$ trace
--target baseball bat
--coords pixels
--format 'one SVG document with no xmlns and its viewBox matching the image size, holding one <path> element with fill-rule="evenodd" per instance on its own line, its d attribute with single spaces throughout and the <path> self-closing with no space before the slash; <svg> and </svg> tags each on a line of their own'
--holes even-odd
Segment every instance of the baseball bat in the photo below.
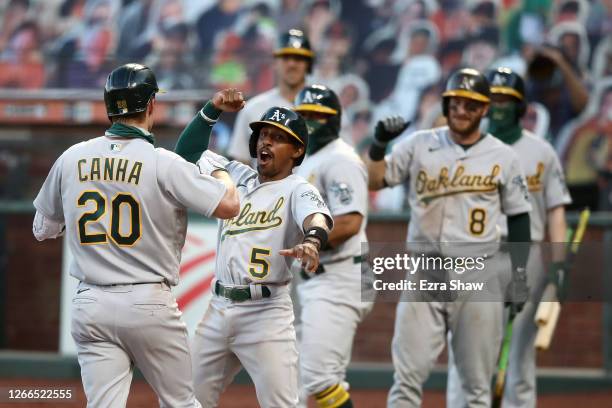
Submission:
<svg viewBox="0 0 612 408">
<path fill-rule="evenodd" d="M 493 408 L 499 408 L 502 402 L 509 357 L 510 347 L 512 337 L 515 314 L 516 313 L 512 312 L 506 325 L 502 346 L 498 363 L 498 367 L 491 407 Z"/>
<path fill-rule="evenodd" d="M 538 332 L 536 336 L 535 344 L 536 350 L 547 350 L 552 340 L 560 312 L 561 306 L 558 300 L 557 287 L 554 283 L 549 283 L 545 289 L 534 318 L 535 322 L 538 327 Z M 585 208 L 580 215 L 579 222 L 573 237 L 570 241 L 569 246 L 569 252 L 566 263 L 569 270 L 577 253 L 587 227 L 590 214 L 589 208 Z"/>
</svg>

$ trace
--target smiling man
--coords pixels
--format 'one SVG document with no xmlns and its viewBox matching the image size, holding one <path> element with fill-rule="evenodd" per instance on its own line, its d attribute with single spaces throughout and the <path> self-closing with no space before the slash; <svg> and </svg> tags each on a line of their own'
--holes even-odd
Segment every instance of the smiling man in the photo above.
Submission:
<svg viewBox="0 0 612 408">
<path fill-rule="evenodd" d="M 504 214 L 508 216 L 508 242 L 530 242 L 528 190 L 517 155 L 511 148 L 489 134 L 480 132 L 478 125 L 488 112 L 491 95 L 488 80 L 475 69 L 461 69 L 450 76 L 443 94 L 443 111 L 449 126 L 418 131 L 394 145 L 390 154 L 385 155 L 387 143 L 403 132 L 407 124 L 399 117 L 388 118 L 377 123 L 368 166 L 370 189 L 375 190 L 410 181 L 409 200 L 411 215 L 407 243 L 429 244 L 430 256 L 445 256 L 447 251 L 457 251 L 457 244 L 442 247 L 441 243 L 470 243 L 484 245 L 493 255 L 484 264 L 484 270 L 477 280 L 496 283 L 497 275 L 510 267 L 507 257 L 494 253 L 499 239 L 497 227 Z M 392 357 L 395 370 L 394 383 L 389 395 L 388 407 L 417 407 L 421 405 L 422 387 L 445 343 L 447 332 L 452 333 L 451 345 L 468 407 L 489 407 L 491 400 L 490 386 L 502 335 L 504 301 L 501 296 L 494 302 L 483 302 L 465 295 L 451 302 L 424 296 L 416 300 L 404 298 L 398 303 L 392 349 Z M 513 278 L 507 288 L 513 312 L 517 314 L 526 298 L 526 254 L 520 253 L 514 256 L 512 252 Z M 437 272 L 445 282 L 457 276 L 452 270 L 440 268 L 434 271 L 421 268 L 417 273 Z"/>
<path fill-rule="evenodd" d="M 198 163 L 204 174 L 220 169 L 227 171 L 237 187 L 241 205 L 239 216 L 219 224 L 214 292 L 210 305 L 196 331 L 192 353 L 194 368 L 194 386 L 197 397 L 205 407 L 216 407 L 220 394 L 243 366 L 255 384 L 259 404 L 263 407 L 295 407 L 298 402 L 298 359 L 293 308 L 288 285 L 292 278 L 289 267 L 296 257 L 307 271 L 314 272 L 319 264 L 319 249 L 326 246 L 328 233 L 334 223 L 326 206 L 317 189 L 300 176 L 292 174 L 293 168 L 302 162 L 308 143 L 308 132 L 303 118 L 288 108 L 272 107 L 263 114 L 260 120 L 250 123 L 251 134 L 248 143 L 249 155 L 257 160 L 257 171 L 242 163 L 228 160 L 208 150 L 203 153 Z M 181 137 L 177 150 L 185 151 L 179 147 L 200 141 L 200 151 L 207 148 L 206 135 L 186 131 Z M 208 109 L 202 117 L 206 120 L 213 121 L 221 114 L 208 105 Z M 201 117 L 196 117 L 193 121 L 202 121 Z"/>
<path fill-rule="evenodd" d="M 277 79 L 277 86 L 270 90 L 255 96 L 247 102 L 245 108 L 237 115 L 232 137 L 228 151 L 229 156 L 244 163 L 252 163 L 248 145 L 250 135 L 248 124 L 259 119 L 267 107 L 274 106 L 292 106 L 297 93 L 304 87 L 306 75 L 311 72 L 314 58 L 314 53 L 311 49 L 309 40 L 301 30 L 292 29 L 280 36 L 278 48 L 274 52 L 274 60 Z"/>
</svg>

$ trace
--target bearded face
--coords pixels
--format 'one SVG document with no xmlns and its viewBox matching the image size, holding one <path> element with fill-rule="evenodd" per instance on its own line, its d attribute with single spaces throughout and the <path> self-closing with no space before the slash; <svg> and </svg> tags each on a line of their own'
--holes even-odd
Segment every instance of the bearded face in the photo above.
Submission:
<svg viewBox="0 0 612 408">
<path fill-rule="evenodd" d="M 472 135 L 479 127 L 481 119 L 486 115 L 488 109 L 488 105 L 484 103 L 467 98 L 461 97 L 450 97 L 449 102 L 448 125 L 451 130 L 458 135 L 466 137 Z"/>
</svg>

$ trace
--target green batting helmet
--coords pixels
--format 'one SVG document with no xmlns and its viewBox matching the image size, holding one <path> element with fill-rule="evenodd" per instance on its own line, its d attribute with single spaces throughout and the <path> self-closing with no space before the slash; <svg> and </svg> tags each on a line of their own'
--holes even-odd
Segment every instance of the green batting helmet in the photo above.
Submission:
<svg viewBox="0 0 612 408">
<path fill-rule="evenodd" d="M 261 128 L 267 125 L 272 125 L 284 131 L 296 141 L 304 147 L 304 153 L 296 162 L 296 166 L 302 163 L 306 150 L 308 142 L 308 133 L 304 119 L 297 113 L 289 108 L 281 107 L 272 107 L 265 112 L 259 121 L 251 122 L 249 125 L 253 132 L 252 133 L 249 140 L 249 149 L 251 157 L 256 158 L 257 154 L 256 148 Z"/>
<path fill-rule="evenodd" d="M 301 30 L 295 29 L 290 29 L 289 31 L 281 35 L 278 48 L 274 52 L 274 56 L 276 57 L 288 55 L 293 55 L 305 57 L 309 59 L 314 59 L 314 53 L 311 48 L 309 40 Z"/>
<path fill-rule="evenodd" d="M 112 71 L 109 75 L 107 79 L 104 91 L 104 100 L 108 117 L 122 116 L 145 111 L 149 102 L 154 95 L 160 91 L 154 74 L 150 68 L 140 64 L 130 63 L 121 66 Z"/>
<path fill-rule="evenodd" d="M 278 47 L 274 52 L 274 57 L 292 56 L 297 57 L 302 57 L 308 61 L 308 72 L 311 73 L 315 55 L 311 48 L 309 40 L 301 30 L 295 29 L 290 29 L 288 32 L 284 33 L 280 36 Z"/>
<path fill-rule="evenodd" d="M 448 99 L 451 97 L 463 97 L 485 103 L 490 103 L 490 89 L 489 84 L 485 76 L 477 70 L 469 68 L 465 68 L 457 71 L 451 75 L 447 82 L 445 90 L 442 95 L 443 99 L 443 112 L 444 116 L 448 116 Z"/>
<path fill-rule="evenodd" d="M 321 113 L 326 115 L 326 120 L 324 124 L 317 121 L 312 121 L 306 120 L 307 127 L 309 132 L 310 144 L 308 154 L 313 153 L 334 140 L 338 138 L 341 127 L 341 105 L 338 97 L 333 90 L 323 85 L 311 85 L 302 89 L 296 96 L 294 110 L 299 113 L 314 112 Z"/>
<path fill-rule="evenodd" d="M 522 77 L 509 68 L 499 67 L 499 68 L 491 70 L 487 72 L 487 78 L 490 84 L 490 88 L 491 94 L 499 94 L 512 96 L 517 101 L 518 107 L 518 111 L 517 111 L 519 118 L 523 116 L 526 111 L 527 106 L 525 98 L 525 86 Z"/>
</svg>

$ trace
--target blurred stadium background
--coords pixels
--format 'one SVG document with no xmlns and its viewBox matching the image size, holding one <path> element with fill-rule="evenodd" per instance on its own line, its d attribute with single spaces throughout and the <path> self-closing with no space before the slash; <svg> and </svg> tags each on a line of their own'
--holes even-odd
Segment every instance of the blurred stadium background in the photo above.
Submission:
<svg viewBox="0 0 612 408">
<path fill-rule="evenodd" d="M 160 96 L 156 130 L 157 145 L 172 149 L 182 127 L 215 90 L 233 85 L 251 96 L 275 86 L 272 56 L 278 34 L 292 27 L 305 29 L 316 52 L 315 68 L 308 81 L 328 84 L 340 95 L 344 109 L 343 137 L 365 153 L 374 123 L 387 114 L 400 114 L 414 122 L 409 131 L 430 127 L 440 115 L 440 91 L 449 73 L 462 65 L 484 69 L 500 65 L 510 66 L 527 78 L 529 108 L 523 125 L 551 141 L 561 157 L 574 202 L 570 211 L 588 206 L 595 212 L 585 239 L 610 245 L 612 238 L 612 143 L 612 0 L 103 0 L 0 0 L 0 349 L 0 386 L 71 384 L 81 393 L 78 365 L 62 339 L 62 291 L 67 292 L 62 275 L 63 253 L 61 241 L 38 244 L 31 235 L 32 201 L 55 159 L 71 144 L 102 134 L 107 125 L 101 91 L 108 73 L 119 63 L 140 62 L 152 67 L 167 94 Z M 612 306 L 600 300 L 565 304 L 552 348 L 538 355 L 540 406 L 612 406 Z M 391 379 L 390 346 L 395 308 L 393 303 L 378 303 L 356 336 L 350 377 L 360 407 L 382 407 Z M 408 216 L 401 187 L 381 194 L 372 194 L 368 238 L 374 241 L 404 240 Z M 180 293 L 186 308 L 189 302 L 195 314 L 203 312 L 196 300 L 210 285 L 210 256 L 197 245 L 204 245 L 196 233 L 188 243 L 184 269 L 194 268 L 200 271 Z M 443 406 L 446 356 L 440 357 L 440 365 L 427 384 L 426 406 Z M 253 391 L 239 384 L 231 389 L 222 406 L 256 407 Z M 213 149 L 222 152 L 228 147 L 234 116 L 228 115 L 214 127 Z M 136 384 L 129 407 L 154 405 L 155 398 L 145 384 Z M 570 72 L 542 59 L 539 50 L 546 44 L 561 51 Z M 582 260 L 573 273 L 589 267 L 589 260 Z M 569 211 L 570 223 L 576 223 L 576 212 Z M 603 263 L 607 276 L 612 269 Z M 246 375 L 237 382 L 248 383 Z"/>
</svg>

